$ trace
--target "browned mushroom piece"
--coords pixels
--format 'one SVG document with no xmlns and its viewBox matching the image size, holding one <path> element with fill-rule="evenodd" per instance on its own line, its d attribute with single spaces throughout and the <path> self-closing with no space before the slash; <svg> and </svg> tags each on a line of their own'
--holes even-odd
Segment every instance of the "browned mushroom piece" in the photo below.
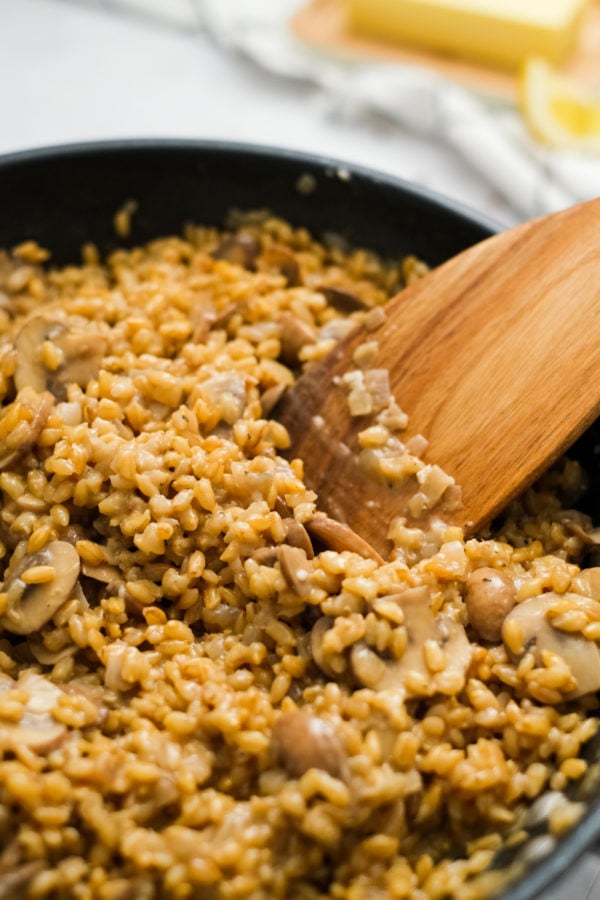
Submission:
<svg viewBox="0 0 600 900">
<path fill-rule="evenodd" d="M 23 557 L 13 568 L 9 567 L 6 573 L 2 591 L 7 595 L 8 603 L 6 610 L 0 618 L 0 624 L 5 630 L 16 634 L 25 635 L 39 631 L 71 596 L 75 588 L 80 570 L 80 558 L 74 546 L 66 541 L 52 541 L 41 551 Z"/>
<path fill-rule="evenodd" d="M 0 675 L 0 692 L 16 689 L 23 689 L 29 695 L 19 722 L 0 720 L 0 749 L 7 750 L 24 747 L 34 752 L 46 753 L 60 745 L 67 733 L 66 726 L 54 719 L 51 712 L 64 692 L 47 678 L 29 670 L 22 673 L 16 681 L 7 675 Z"/>
<path fill-rule="evenodd" d="M 268 566 L 272 566 L 277 562 L 279 555 L 277 546 L 271 545 L 273 546 L 265 546 L 258 548 L 252 553 L 251 558 L 252 560 L 260 565 Z"/>
<path fill-rule="evenodd" d="M 318 668 L 326 675 L 330 678 L 335 679 L 342 673 L 336 670 L 334 665 L 335 661 L 331 656 L 326 656 L 323 650 L 323 639 L 326 633 L 333 626 L 334 618 L 327 616 L 321 616 L 312 627 L 310 637 L 310 648 L 313 659 Z M 338 658 L 343 667 L 343 658 Z"/>
<path fill-rule="evenodd" d="M 283 544 L 278 547 L 278 557 L 281 570 L 287 585 L 292 591 L 300 597 L 305 597 L 310 593 L 311 587 L 311 578 L 312 566 L 304 549 Z"/>
<path fill-rule="evenodd" d="M 431 608 L 429 590 L 424 586 L 407 589 L 400 593 L 390 595 L 384 599 L 397 603 L 403 613 L 407 639 L 406 648 L 400 659 L 384 660 L 371 649 L 359 643 L 353 646 L 351 658 L 354 673 L 360 683 L 377 690 L 398 689 L 405 697 L 431 696 L 436 693 L 455 695 L 464 687 L 467 670 L 471 661 L 472 647 L 462 625 L 447 615 L 434 615 Z"/>
<path fill-rule="evenodd" d="M 303 710 L 299 710 L 283 713 L 273 726 L 272 737 L 275 753 L 280 763 L 292 777 L 299 778 L 312 768 L 321 769 L 336 778 L 344 779 L 347 775 L 347 759 L 344 746 L 333 725 L 328 721 Z"/>
<path fill-rule="evenodd" d="M 42 665 L 47 666 L 53 666 L 62 660 L 74 655 L 77 651 L 78 647 L 74 643 L 69 643 L 55 650 L 48 649 L 41 636 L 37 634 L 32 634 L 28 636 L 27 644 L 35 660 Z"/>
<path fill-rule="evenodd" d="M 290 312 L 284 310 L 279 317 L 281 328 L 280 340 L 281 344 L 281 351 L 280 356 L 285 365 L 296 366 L 300 363 L 299 354 L 303 347 L 315 342 L 317 337 L 315 329 L 297 316 Z"/>
<path fill-rule="evenodd" d="M 567 632 L 553 627 L 549 614 L 557 603 L 570 595 L 558 595 L 553 592 L 547 592 L 524 601 L 516 606 L 504 620 L 502 632 L 508 655 L 518 660 L 526 651 L 532 653 L 537 665 L 544 665 L 543 654 L 545 650 L 561 658 L 569 668 L 577 686 L 564 695 L 566 699 L 574 699 L 600 690 L 600 650 L 595 642 L 587 639 L 580 632 Z M 518 629 L 521 647 L 517 653 L 515 646 L 515 633 Z"/>
<path fill-rule="evenodd" d="M 106 563 L 102 563 L 95 565 L 89 563 L 81 562 L 81 573 L 94 580 L 99 581 L 105 584 L 110 584 L 121 578 L 122 572 L 117 566 Z"/>
<path fill-rule="evenodd" d="M 263 252 L 263 263 L 267 269 L 276 269 L 286 280 L 288 287 L 295 287 L 302 284 L 302 278 L 300 266 L 296 257 L 290 249 L 280 244 L 272 244 Z"/>
<path fill-rule="evenodd" d="M 0 867 L 0 900 L 14 900 L 18 897 L 23 897 L 27 896 L 27 889 L 35 876 L 43 869 L 44 865 L 43 860 L 31 860 L 7 869 Z"/>
<path fill-rule="evenodd" d="M 105 722 L 109 712 L 104 699 L 104 688 L 97 684 L 93 684 L 75 679 L 60 685 L 63 692 L 67 695 L 84 700 L 86 707 L 86 719 L 85 724 L 88 726 L 101 725 Z"/>
<path fill-rule="evenodd" d="M 570 533 L 578 537 L 584 545 L 591 547 L 600 545 L 600 528 L 590 530 L 586 530 L 583 526 L 583 516 L 575 517 L 575 513 L 573 516 L 563 520 L 564 528 Z"/>
<path fill-rule="evenodd" d="M 254 237 L 248 234 L 240 233 L 226 237 L 212 253 L 213 258 L 219 260 L 223 260 L 250 270 L 254 270 L 260 251 L 260 245 Z"/>
<path fill-rule="evenodd" d="M 69 523 L 68 525 L 60 530 L 60 539 L 68 542 L 75 546 L 78 541 L 86 539 L 86 532 L 83 526 L 77 523 Z"/>
<path fill-rule="evenodd" d="M 273 509 L 280 515 L 282 519 L 292 516 L 293 514 L 292 510 L 284 498 L 279 494 L 275 499 Z"/>
<path fill-rule="evenodd" d="M 291 516 L 284 518 L 282 523 L 285 530 L 286 538 L 286 543 L 295 548 L 303 550 L 308 560 L 314 559 L 314 549 L 308 533 L 304 526 Z"/>
<path fill-rule="evenodd" d="M 264 417 L 268 417 L 275 407 L 287 389 L 288 386 L 280 383 L 266 388 L 261 395 L 260 401 L 261 405 L 261 412 Z"/>
<path fill-rule="evenodd" d="M 0 422 L 0 472 L 13 465 L 33 448 L 46 423 L 54 404 L 54 398 L 51 393 L 44 391 L 40 393 L 32 387 L 26 386 L 19 391 L 13 403 L 4 409 L 2 418 L 12 422 L 13 415 L 18 415 L 18 424 L 4 432 Z"/>
<path fill-rule="evenodd" d="M 465 603 L 470 624 L 477 633 L 483 640 L 491 642 L 499 642 L 502 637 L 502 625 L 505 618 L 516 604 L 517 592 L 512 578 L 504 571 L 488 567 L 482 567 L 472 572 L 467 579 L 465 597 Z"/>
<path fill-rule="evenodd" d="M 587 531 L 580 524 L 573 520 L 565 523 L 566 529 L 579 538 L 583 546 L 586 564 L 589 568 L 596 568 L 600 560 L 600 527 Z"/>
<path fill-rule="evenodd" d="M 358 311 L 369 309 L 369 305 L 359 297 L 349 291 L 342 288 L 331 285 L 321 285 L 315 289 L 323 294 L 328 304 L 340 312 L 347 314 Z"/>
<path fill-rule="evenodd" d="M 107 345 L 104 335 L 94 332 L 72 331 L 64 323 L 42 316 L 35 316 L 27 321 L 20 330 L 15 340 L 17 363 L 14 377 L 15 385 L 18 391 L 28 386 L 41 393 L 48 389 L 59 401 L 66 398 L 68 384 L 75 383 L 85 388 L 90 381 L 97 377 Z M 55 354 L 45 353 L 44 348 L 53 344 Z"/>
<path fill-rule="evenodd" d="M 349 551 L 373 560 L 380 564 L 384 563 L 383 559 L 372 546 L 348 526 L 322 513 L 316 513 L 305 525 L 308 532 L 315 538 L 320 541 L 328 548 L 337 552 Z"/>
</svg>

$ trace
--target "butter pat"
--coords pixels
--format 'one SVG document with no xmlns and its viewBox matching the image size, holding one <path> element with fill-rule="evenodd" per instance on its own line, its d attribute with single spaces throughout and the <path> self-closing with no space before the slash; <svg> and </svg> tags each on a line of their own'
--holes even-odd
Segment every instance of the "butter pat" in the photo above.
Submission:
<svg viewBox="0 0 600 900">
<path fill-rule="evenodd" d="M 574 49 L 579 33 L 582 15 L 588 0 L 345 0 L 350 28 L 356 32 L 483 63 L 513 69 L 521 65 L 527 57 L 540 56 L 556 64 L 564 61 Z"/>
</svg>

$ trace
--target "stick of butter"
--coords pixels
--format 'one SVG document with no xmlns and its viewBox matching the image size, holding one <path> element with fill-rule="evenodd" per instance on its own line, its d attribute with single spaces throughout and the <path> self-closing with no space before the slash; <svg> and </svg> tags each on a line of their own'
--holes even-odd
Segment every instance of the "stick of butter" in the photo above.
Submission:
<svg viewBox="0 0 600 900">
<path fill-rule="evenodd" d="M 345 0 L 350 27 L 356 32 L 502 67 L 516 69 L 527 57 L 541 56 L 556 64 L 564 61 L 572 51 L 578 38 L 582 14 L 589 0 Z"/>
</svg>

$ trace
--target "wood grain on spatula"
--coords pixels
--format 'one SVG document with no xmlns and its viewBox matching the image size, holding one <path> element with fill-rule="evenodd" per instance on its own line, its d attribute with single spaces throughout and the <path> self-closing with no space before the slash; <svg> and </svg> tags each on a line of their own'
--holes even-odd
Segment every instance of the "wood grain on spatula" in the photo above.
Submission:
<svg viewBox="0 0 600 900">
<path fill-rule="evenodd" d="M 357 433 L 370 424 L 370 417 L 351 417 L 345 392 L 335 385 L 336 378 L 355 367 L 351 357 L 362 342 L 376 340 L 380 348 L 372 366 L 389 369 L 392 392 L 409 417 L 408 434 L 422 433 L 430 441 L 425 460 L 442 466 L 462 486 L 463 506 L 449 518 L 472 532 L 487 522 L 532 481 L 578 437 L 600 412 L 600 200 L 595 200 L 495 235 L 440 266 L 393 298 L 386 306 L 386 321 L 373 332 L 359 326 L 322 361 L 311 365 L 280 403 L 275 415 L 288 427 L 292 442 L 291 454 L 304 460 L 306 482 L 319 493 L 318 507 L 350 526 L 382 554 L 388 550 L 386 537 L 390 521 L 405 513 L 406 496 L 367 477 L 357 463 Z"/>
</svg>

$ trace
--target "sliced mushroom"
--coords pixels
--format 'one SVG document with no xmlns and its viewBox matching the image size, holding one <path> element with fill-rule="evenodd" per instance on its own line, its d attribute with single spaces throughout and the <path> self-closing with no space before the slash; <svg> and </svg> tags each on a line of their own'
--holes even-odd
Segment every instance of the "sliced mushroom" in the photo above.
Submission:
<svg viewBox="0 0 600 900">
<path fill-rule="evenodd" d="M 249 270 L 254 270 L 260 251 L 260 246 L 257 240 L 249 234 L 239 233 L 226 238 L 221 243 L 212 253 L 213 258 L 219 260 L 223 260 L 240 266 Z"/>
<path fill-rule="evenodd" d="M 297 259 L 293 252 L 288 248 L 279 244 L 273 244 L 266 249 L 263 254 L 263 261 L 266 267 L 270 269 L 276 269 L 286 280 L 288 287 L 294 287 L 299 286 L 302 282 L 301 270 Z"/>
<path fill-rule="evenodd" d="M 74 655 L 77 651 L 78 647 L 74 643 L 69 643 L 57 650 L 50 650 L 45 644 L 41 636 L 37 634 L 31 634 L 28 638 L 27 644 L 33 656 L 39 664 L 46 666 L 53 666 L 60 661 Z"/>
<path fill-rule="evenodd" d="M 6 675 L 0 676 L 0 692 L 15 689 L 24 689 L 29 696 L 24 708 L 23 715 L 18 722 L 0 720 L 0 748 L 4 750 L 25 747 L 34 752 L 46 753 L 58 746 L 67 734 L 67 727 L 52 717 L 51 712 L 64 692 L 59 687 L 44 677 L 30 670 L 22 673 L 17 681 Z"/>
<path fill-rule="evenodd" d="M 268 387 L 261 395 L 260 402 L 262 415 L 267 418 L 275 408 L 277 404 L 287 389 L 287 385 L 281 383 Z"/>
<path fill-rule="evenodd" d="M 60 531 L 60 538 L 74 545 L 81 540 L 85 540 L 87 535 L 86 531 L 83 526 L 77 523 L 71 523 Z"/>
<path fill-rule="evenodd" d="M 188 313 L 188 316 L 191 327 L 191 341 L 194 343 L 204 343 L 208 335 L 216 320 L 216 313 L 212 296 L 209 291 L 201 291 L 195 292 L 194 302 Z"/>
<path fill-rule="evenodd" d="M 15 340 L 15 347 L 17 354 L 17 364 L 14 377 L 16 389 L 20 390 L 28 386 L 41 393 L 47 389 L 59 400 L 65 400 L 67 384 L 75 383 L 85 388 L 89 381 L 97 377 L 106 348 L 106 338 L 98 333 L 72 331 L 63 323 L 41 316 L 37 316 L 28 320 L 20 330 Z M 53 344 L 57 351 L 57 362 L 55 368 L 49 367 L 43 355 L 43 348 L 46 342 Z"/>
<path fill-rule="evenodd" d="M 308 559 L 306 553 L 303 549 L 285 544 L 279 546 L 278 551 L 278 555 L 281 571 L 288 586 L 292 591 L 300 597 L 305 597 L 310 593 L 311 587 L 311 580 L 310 580 L 312 565 Z"/>
<path fill-rule="evenodd" d="M 260 565 L 268 566 L 272 566 L 278 561 L 278 547 L 274 546 L 265 546 L 259 548 L 253 552 L 251 558 Z"/>
<path fill-rule="evenodd" d="M 44 864 L 42 860 L 32 860 L 21 864 L 7 870 L 3 869 L 0 870 L 0 900 L 14 900 L 18 897 L 26 897 L 28 892 L 27 888 L 34 878 L 43 868 Z"/>
<path fill-rule="evenodd" d="M 470 624 L 483 640 L 493 642 L 499 642 L 502 637 L 502 625 L 505 618 L 516 604 L 516 589 L 512 578 L 504 571 L 488 567 L 482 567 L 471 573 L 467 580 L 465 598 L 465 603 Z"/>
<path fill-rule="evenodd" d="M 305 527 L 294 518 L 290 516 L 283 519 L 282 523 L 286 534 L 286 543 L 293 547 L 303 550 L 309 560 L 314 558 L 314 551 L 311 540 Z"/>
<path fill-rule="evenodd" d="M 323 294 L 328 304 L 340 312 L 348 314 L 357 311 L 364 310 L 369 308 L 368 304 L 354 294 L 342 288 L 330 285 L 322 285 L 316 288 L 319 292 Z"/>
<path fill-rule="evenodd" d="M 230 303 L 218 314 L 217 313 L 211 323 L 210 328 L 216 330 L 226 329 L 230 322 L 236 314 L 242 310 L 243 303 Z"/>
<path fill-rule="evenodd" d="M 401 659 L 385 660 L 383 669 L 375 665 L 373 660 L 366 661 L 362 644 L 354 645 L 350 655 L 356 677 L 362 684 L 361 672 L 369 671 L 368 686 L 380 690 L 396 689 L 407 697 L 430 696 L 436 693 L 455 695 L 464 687 L 467 670 L 471 660 L 472 648 L 464 629 L 458 622 L 446 615 L 435 616 L 431 608 L 429 590 L 425 586 L 407 589 L 400 593 L 390 595 L 383 599 L 392 600 L 402 608 L 407 636 L 407 645 Z"/>
<path fill-rule="evenodd" d="M 556 810 L 570 802 L 568 798 L 564 794 L 559 791 L 553 791 L 549 790 L 537 797 L 534 803 L 526 809 L 521 819 L 519 824 L 528 829 L 536 828 L 543 824 L 547 823 L 549 816 Z"/>
<path fill-rule="evenodd" d="M 507 651 L 512 658 L 518 659 L 528 652 L 533 653 L 537 665 L 543 665 L 542 653 L 548 650 L 562 659 L 568 666 L 578 685 L 564 696 L 568 699 L 574 699 L 600 690 L 600 651 L 595 642 L 587 639 L 579 632 L 566 632 L 553 627 L 548 614 L 561 598 L 555 592 L 547 592 L 524 601 L 516 606 L 504 620 L 502 632 Z M 514 638 L 515 625 L 519 630 L 519 634 L 522 638 L 522 646 L 519 652 L 515 651 Z"/>
<path fill-rule="evenodd" d="M 81 573 L 94 580 L 107 584 L 111 584 L 120 578 L 122 574 L 120 569 L 116 566 L 106 563 L 101 563 L 96 565 L 89 563 L 81 562 Z"/>
<path fill-rule="evenodd" d="M 381 564 L 385 562 L 373 547 L 348 526 L 333 519 L 322 513 L 317 513 L 307 522 L 305 527 L 310 534 L 330 549 L 339 552 L 347 551 L 355 553 L 366 558 L 372 559 Z"/>
<path fill-rule="evenodd" d="M 317 336 L 315 331 L 310 325 L 288 311 L 281 313 L 279 318 L 281 329 L 280 342 L 281 340 L 281 359 L 287 365 L 296 367 L 299 363 L 299 354 L 302 348 L 307 345 L 315 342 Z"/>
<path fill-rule="evenodd" d="M 282 496 L 278 495 L 275 500 L 274 505 L 274 511 L 278 513 L 282 518 L 286 518 L 293 515 L 292 510 Z"/>
<path fill-rule="evenodd" d="M 325 633 L 333 626 L 334 618 L 327 616 L 321 616 L 314 624 L 311 631 L 311 653 L 315 663 L 322 672 L 329 677 L 335 679 L 340 673 L 336 672 L 330 663 L 330 659 L 326 657 L 323 651 L 323 640 Z"/>
<path fill-rule="evenodd" d="M 106 720 L 109 711 L 104 701 L 104 689 L 100 686 L 75 679 L 61 685 L 63 692 L 76 698 L 81 698 L 86 701 L 87 711 L 85 724 L 88 726 L 95 725 L 102 725 Z"/>
<path fill-rule="evenodd" d="M 73 545 L 65 541 L 54 541 L 37 553 L 27 555 L 11 570 L 9 565 L 2 590 L 8 595 L 8 607 L 0 619 L 0 625 L 6 630 L 15 634 L 26 635 L 40 630 L 69 598 L 75 587 L 80 570 L 80 561 L 77 551 Z"/>
<path fill-rule="evenodd" d="M 296 710 L 292 712 L 283 713 L 273 726 L 272 736 L 275 753 L 280 763 L 292 777 L 299 778 L 311 768 L 321 769 L 336 778 L 345 778 L 347 771 L 347 760 L 343 743 L 331 723 L 304 710 Z"/>
<path fill-rule="evenodd" d="M 14 402 L 4 409 L 4 415 L 11 414 L 15 409 L 18 413 L 19 423 L 0 442 L 0 471 L 7 469 L 28 453 L 35 445 L 37 440 L 45 425 L 54 404 L 54 397 L 47 391 L 39 392 L 32 387 L 26 386 L 19 391 Z"/>
</svg>

